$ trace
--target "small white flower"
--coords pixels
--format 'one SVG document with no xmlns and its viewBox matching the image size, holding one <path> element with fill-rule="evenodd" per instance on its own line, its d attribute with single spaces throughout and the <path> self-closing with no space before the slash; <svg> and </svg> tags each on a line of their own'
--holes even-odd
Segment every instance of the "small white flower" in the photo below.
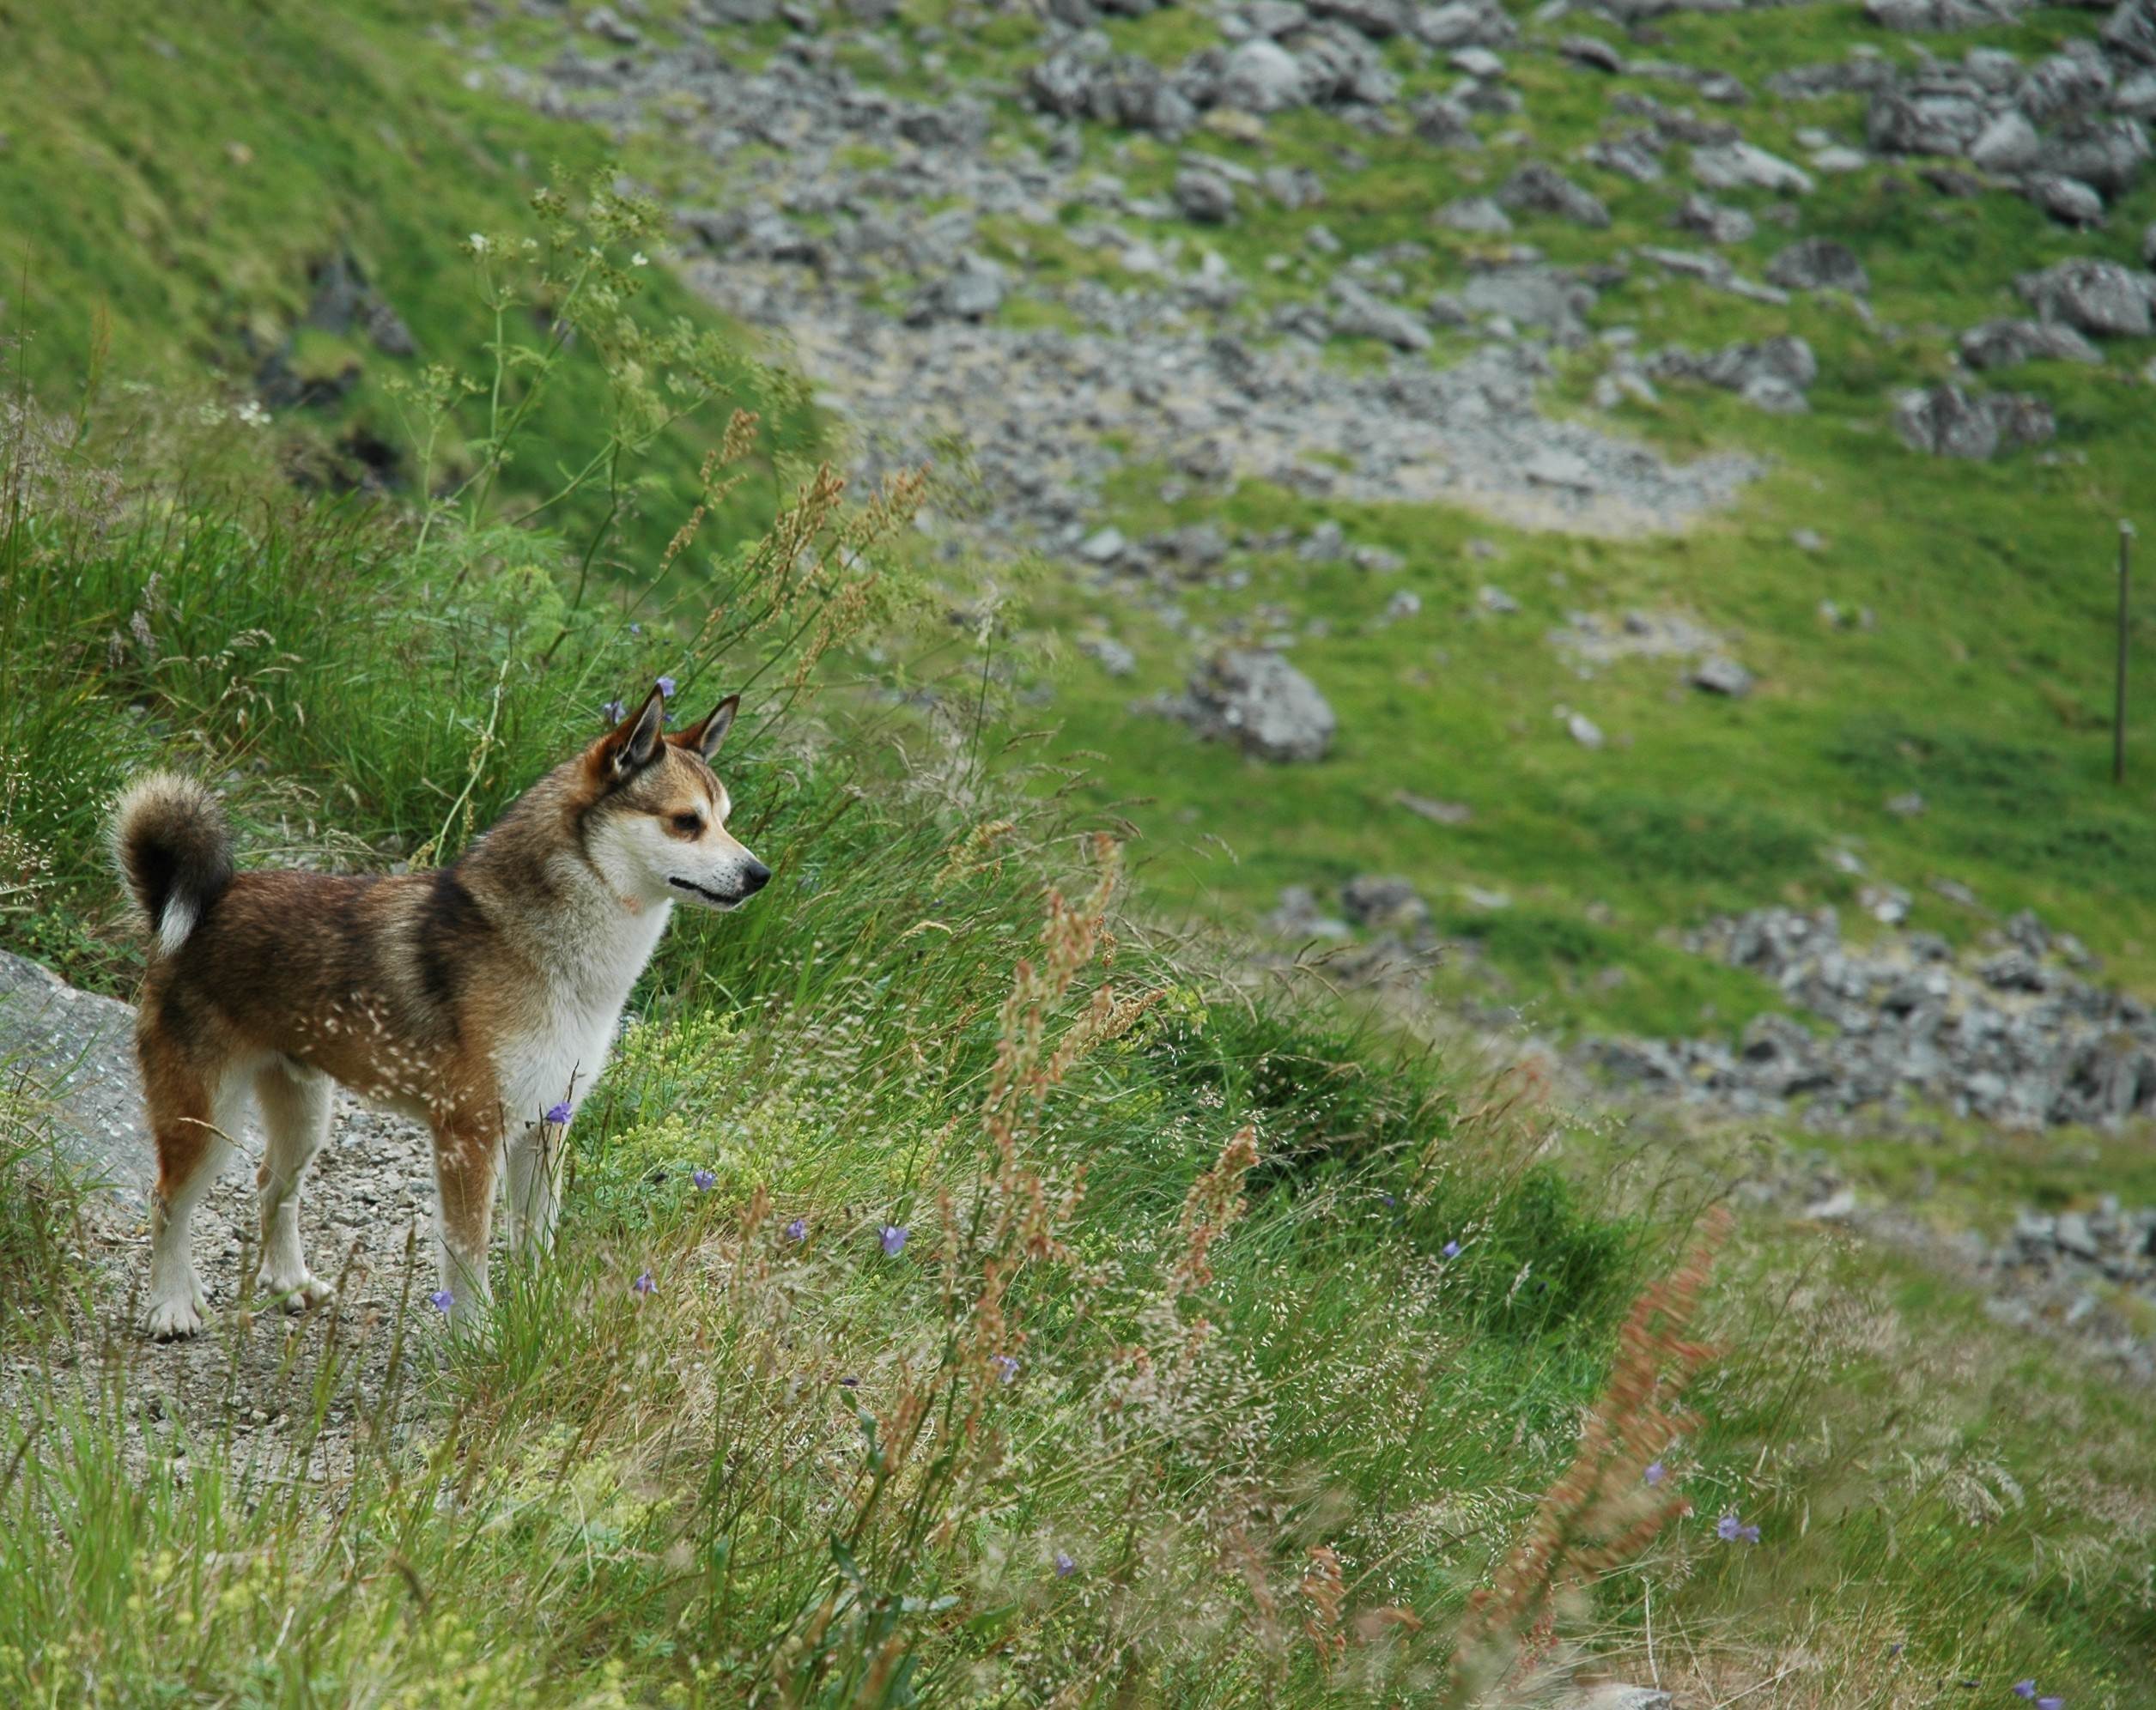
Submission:
<svg viewBox="0 0 2156 1710">
<path fill-rule="evenodd" d="M 260 428 L 269 424 L 270 418 L 269 413 L 258 400 L 250 398 L 242 402 L 235 410 L 239 420 L 248 427 Z"/>
<path fill-rule="evenodd" d="M 641 268 L 648 265 L 648 258 L 641 252 L 634 252 L 631 258 L 631 264 L 635 267 Z"/>
<path fill-rule="evenodd" d="M 489 241 L 484 234 L 476 231 L 469 234 L 469 245 L 475 254 L 484 254 L 489 247 Z"/>
</svg>

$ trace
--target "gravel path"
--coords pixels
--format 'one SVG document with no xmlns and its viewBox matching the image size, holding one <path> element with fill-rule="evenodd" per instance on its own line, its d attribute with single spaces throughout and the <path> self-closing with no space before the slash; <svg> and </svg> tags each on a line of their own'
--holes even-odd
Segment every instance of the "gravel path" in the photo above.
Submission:
<svg viewBox="0 0 2156 1710">
<path fill-rule="evenodd" d="M 58 1356 L 0 1361 L 0 1404 L 29 1406 L 33 1386 L 88 1400 L 125 1369 L 131 1441 L 139 1445 L 145 1423 L 162 1419 L 212 1434 L 226 1428 L 276 1450 L 303 1434 L 318 1396 L 326 1394 L 322 1431 L 309 1442 L 308 1473 L 333 1479 L 349 1465 L 355 1434 L 394 1396 L 387 1424 L 409 1419 L 410 1386 L 392 1384 L 398 1320 L 415 1307 L 403 1360 L 430 1360 L 432 1316 L 422 1299 L 432 1285 L 433 1186 L 428 1137 L 418 1125 L 367 1110 L 340 1094 L 329 1139 L 314 1163 L 302 1198 L 301 1224 L 311 1267 L 340 1288 L 336 1303 L 303 1316 L 240 1310 L 243 1263 L 251 1267 L 258 1249 L 252 1163 L 260 1142 L 254 1134 L 196 1213 L 194 1254 L 212 1307 L 209 1331 L 189 1343 L 150 1344 L 139 1330 L 140 1300 L 148 1273 L 148 1193 L 155 1170 L 131 1048 L 130 1006 L 72 990 L 37 965 L 0 951 L 0 1058 L 10 1069 L 10 1090 L 69 1163 L 103 1184 L 88 1199 L 79 1237 L 89 1276 L 88 1312 L 76 1318 Z"/>
</svg>

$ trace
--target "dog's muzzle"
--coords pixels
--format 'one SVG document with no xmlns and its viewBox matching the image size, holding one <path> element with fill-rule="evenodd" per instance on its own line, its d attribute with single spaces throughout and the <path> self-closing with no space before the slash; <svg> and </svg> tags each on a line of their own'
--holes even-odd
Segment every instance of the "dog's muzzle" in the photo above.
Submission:
<svg viewBox="0 0 2156 1710">
<path fill-rule="evenodd" d="M 671 885 L 695 895 L 714 907 L 726 911 L 738 907 L 767 885 L 772 875 L 770 869 L 761 862 L 753 860 L 743 870 L 739 889 L 730 893 L 720 891 L 680 876 L 671 876 L 668 881 Z"/>
</svg>

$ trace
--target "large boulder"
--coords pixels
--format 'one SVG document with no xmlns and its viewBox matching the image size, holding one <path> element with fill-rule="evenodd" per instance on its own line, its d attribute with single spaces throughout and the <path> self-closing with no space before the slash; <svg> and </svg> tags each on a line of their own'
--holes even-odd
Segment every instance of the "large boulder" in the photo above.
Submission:
<svg viewBox="0 0 2156 1710">
<path fill-rule="evenodd" d="M 2117 196 L 2129 189 L 2146 167 L 2152 150 L 2147 131 L 2140 120 L 2129 118 L 2083 118 L 2068 119 L 2042 143 L 2034 163 L 2036 170 L 2085 184 L 2106 196 Z"/>
<path fill-rule="evenodd" d="M 1691 159 L 1691 173 L 1700 184 L 1713 191 L 1754 188 L 1782 194 L 1808 194 L 1813 188 L 1813 178 L 1795 165 L 1753 144 L 1740 141 L 1729 143 L 1694 148 Z"/>
<path fill-rule="evenodd" d="M 151 1194 L 155 1149 L 144 1116 L 132 1045 L 134 1016 L 128 1005 L 74 989 L 38 964 L 0 950 L 0 1060 L 5 1060 L 12 1094 L 39 1109 L 55 1148 L 65 1161 L 134 1207 L 146 1206 Z"/>
<path fill-rule="evenodd" d="M 1332 330 L 1339 336 L 1374 337 L 1399 349 L 1412 353 L 1429 349 L 1434 340 L 1425 324 L 1413 312 L 1385 301 L 1348 279 L 1335 279 L 1332 291 L 1338 306 L 1331 319 Z"/>
<path fill-rule="evenodd" d="M 1413 935 L 1429 927 L 1432 917 L 1430 909 L 1410 880 L 1396 876 L 1365 874 L 1351 878 L 1341 889 L 1342 911 L 1351 923 L 1365 928 Z"/>
<path fill-rule="evenodd" d="M 2066 324 L 2002 317 L 1983 323 L 1963 334 L 1958 344 L 1963 361 L 1972 369 L 1987 369 L 2013 366 L 2033 360 L 2055 360 L 2093 364 L 2102 361 L 2101 353 L 2080 333 Z"/>
<path fill-rule="evenodd" d="M 1975 460 L 1988 459 L 2007 446 L 2047 442 L 2054 434 L 2055 424 L 2050 405 L 2031 395 L 2001 393 L 1973 395 L 1955 385 L 1944 385 L 1905 392 L 1898 401 L 1893 423 L 1898 435 L 1912 449 L 1933 454 Z"/>
<path fill-rule="evenodd" d="M 1450 50 L 1470 45 L 1493 47 L 1509 45 L 1518 39 L 1518 28 L 1499 0 L 1449 0 L 1449 3 L 1417 9 L 1411 21 L 1413 33 L 1432 48 Z"/>
<path fill-rule="evenodd" d="M 2031 200 L 2052 219 L 2079 230 L 2101 227 L 2104 222 L 2104 200 L 2092 186 L 2074 179 L 2049 174 L 2037 174 L 2025 180 L 2025 191 Z"/>
<path fill-rule="evenodd" d="M 1309 99 L 1308 82 L 1303 66 L 1291 52 L 1269 39 L 1260 37 L 1243 41 L 1227 55 L 1218 92 L 1222 104 L 1257 113 L 1267 113 L 1303 105 Z"/>
<path fill-rule="evenodd" d="M 1647 371 L 1656 379 L 1691 379 L 1734 391 L 1758 409 L 1778 414 L 1802 413 L 1807 407 L 1804 394 L 1818 378 L 1818 363 L 1808 343 L 1800 337 L 1786 334 L 1756 343 L 1737 343 L 1703 355 L 1679 348 L 1663 349 L 1648 360 Z"/>
<path fill-rule="evenodd" d="M 2043 141 L 2031 121 L 2018 109 L 2009 108 L 1991 119 L 1971 143 L 1968 150 L 1969 159 L 1983 171 L 2003 174 L 2017 174 L 2034 168 L 2043 152 Z"/>
<path fill-rule="evenodd" d="M 1719 245 L 1746 242 L 1757 230 L 1754 217 L 1744 210 L 1717 203 L 1696 191 L 1686 197 L 1670 221 L 1679 229 L 1695 233 Z"/>
<path fill-rule="evenodd" d="M 1337 716 L 1313 682 L 1278 654 L 1260 649 L 1229 649 L 1215 655 L 1189 680 L 1187 718 L 1202 736 L 1236 743 L 1248 755 L 1274 763 L 1311 762 L 1321 760 L 1328 751 L 1337 729 Z"/>
<path fill-rule="evenodd" d="M 2035 63 L 2025 76 L 2015 95 L 2015 104 L 2040 125 L 2073 113 L 2094 111 L 2106 103 L 2117 81 L 2110 64 L 2091 43 L 2076 43 L 2074 47 Z"/>
<path fill-rule="evenodd" d="M 1497 195 L 1501 204 L 1515 212 L 1551 215 L 1590 227 L 1606 227 L 1612 221 L 1607 208 L 1599 198 L 1544 161 L 1524 164 L 1506 182 Z"/>
<path fill-rule="evenodd" d="M 1234 187 L 1223 174 L 1208 167 L 1193 166 L 1180 170 L 1174 181 L 1171 194 L 1179 210 L 1188 219 L 1203 224 L 1225 224 L 1233 220 L 1236 208 Z"/>
<path fill-rule="evenodd" d="M 1874 152 L 1880 154 L 1965 155 L 1984 130 L 1986 122 L 1980 89 L 1960 80 L 1919 80 L 1907 86 L 1882 89 L 1874 94 L 1868 112 L 1866 130 L 1868 144 Z"/>
<path fill-rule="evenodd" d="M 1861 295 L 1868 291 L 1868 276 L 1855 254 L 1847 246 L 1831 240 L 1815 237 L 1801 240 L 1782 250 L 1767 267 L 1766 278 L 1773 284 L 1789 289 L 1835 288 Z"/>
<path fill-rule="evenodd" d="M 1516 324 L 1546 327 L 1563 343 L 1570 343 L 1585 337 L 1585 317 L 1596 300 L 1594 288 L 1568 273 L 1543 265 L 1530 264 L 1497 269 L 1471 276 L 1459 294 L 1460 300 L 1474 313 L 1502 315 Z"/>
<path fill-rule="evenodd" d="M 2058 322 L 2098 337 L 2146 337 L 2156 329 L 2152 318 L 2152 304 L 2156 302 L 2156 278 L 2137 274 L 2120 263 L 2079 258 L 2019 276 L 2015 288 L 2045 322 Z"/>
<path fill-rule="evenodd" d="M 2156 0 L 2125 0 L 2115 9 L 2100 32 L 2099 39 L 2104 49 L 2117 57 L 2156 66 Z"/>
</svg>

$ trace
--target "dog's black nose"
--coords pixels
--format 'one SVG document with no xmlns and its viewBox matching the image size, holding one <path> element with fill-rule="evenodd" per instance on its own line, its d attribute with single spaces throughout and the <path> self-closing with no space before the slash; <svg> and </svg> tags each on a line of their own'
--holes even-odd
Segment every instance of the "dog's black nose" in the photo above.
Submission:
<svg viewBox="0 0 2156 1710">
<path fill-rule="evenodd" d="M 744 870 L 744 886 L 745 894 L 753 894 L 763 888 L 772 876 L 772 870 L 760 861 L 751 858 Z"/>
</svg>

